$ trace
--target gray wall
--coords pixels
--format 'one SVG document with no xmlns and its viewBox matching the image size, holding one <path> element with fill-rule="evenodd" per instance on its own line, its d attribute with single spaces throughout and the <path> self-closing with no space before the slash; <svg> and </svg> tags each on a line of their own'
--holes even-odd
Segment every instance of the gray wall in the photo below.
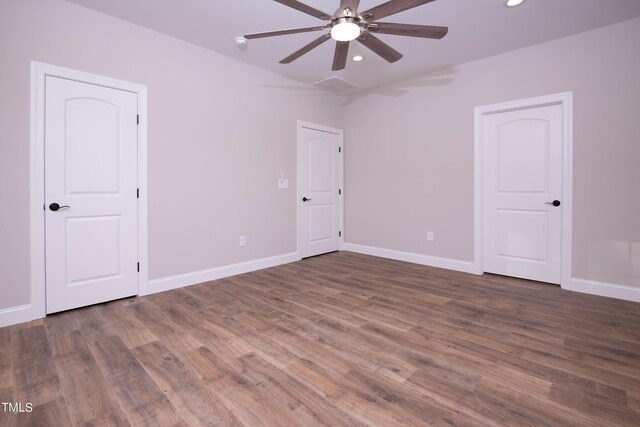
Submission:
<svg viewBox="0 0 640 427">
<path fill-rule="evenodd" d="M 1 136 L 0 173 L 0 200 L 11 207 L 0 209 L 0 232 L 3 248 L 0 260 L 0 309 L 29 303 L 29 201 L 30 61 L 34 60 L 147 85 L 149 117 L 149 272 L 152 279 L 237 263 L 296 251 L 296 123 L 298 119 L 341 128 L 342 120 L 337 98 L 312 91 L 295 89 L 300 84 L 277 75 L 204 49 L 66 2 L 55 0 L 1 0 L 0 5 L 0 122 Z M 277 190 L 277 180 L 283 171 L 290 180 L 289 190 Z M 247 235 L 248 245 L 241 249 L 237 243 L 240 235 Z"/>
<path fill-rule="evenodd" d="M 640 140 L 640 48 L 640 18 L 612 26 L 466 64 L 377 89 L 350 99 L 345 107 L 346 242 L 464 261 L 473 260 L 474 107 L 567 91 L 574 92 L 574 136 L 573 277 L 640 287 Z M 435 231 L 435 242 L 427 242 L 427 230 Z"/>
<path fill-rule="evenodd" d="M 295 146 L 297 119 L 346 129 L 346 238 L 348 242 L 471 262 L 473 254 L 473 107 L 563 91 L 574 91 L 574 277 L 640 286 L 640 193 L 636 188 L 640 180 L 640 119 L 640 84 L 639 19 L 460 66 L 362 94 L 342 106 L 335 97 L 294 89 L 299 84 L 264 70 L 60 0 L 3 0 L 0 4 L 0 130 L 0 200 L 11 208 L 0 210 L 0 233 L 3 249 L 0 259 L 0 309 L 29 303 L 29 67 L 32 60 L 109 76 L 149 86 L 149 216 L 150 280 L 296 251 Z M 276 181 L 282 171 L 290 180 L 290 190 L 277 190 Z M 248 247 L 238 248 L 238 235 L 247 234 Z M 426 242 L 426 230 L 435 231 L 435 242 Z"/>
</svg>

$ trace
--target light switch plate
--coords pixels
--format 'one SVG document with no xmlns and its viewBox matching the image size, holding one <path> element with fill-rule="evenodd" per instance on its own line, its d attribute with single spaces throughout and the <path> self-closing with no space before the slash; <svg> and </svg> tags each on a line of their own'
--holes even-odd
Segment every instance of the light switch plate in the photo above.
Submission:
<svg viewBox="0 0 640 427">
<path fill-rule="evenodd" d="M 282 178 L 278 180 L 278 187 L 281 189 L 286 189 L 290 186 L 289 185 L 288 179 L 286 179 Z"/>
</svg>

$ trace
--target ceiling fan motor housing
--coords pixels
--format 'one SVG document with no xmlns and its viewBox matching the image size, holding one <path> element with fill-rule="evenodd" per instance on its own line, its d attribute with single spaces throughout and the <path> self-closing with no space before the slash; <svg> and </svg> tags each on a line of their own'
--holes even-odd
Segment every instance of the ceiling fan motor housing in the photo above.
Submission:
<svg viewBox="0 0 640 427">
<path fill-rule="evenodd" d="M 250 39 L 318 31 L 331 28 L 330 34 L 324 34 L 312 41 L 284 59 L 279 63 L 288 64 L 331 39 L 336 40 L 336 46 L 332 68 L 334 72 L 345 68 L 349 49 L 349 42 L 356 40 L 388 62 L 393 63 L 402 58 L 402 54 L 372 34 L 386 34 L 434 39 L 442 39 L 447 33 L 449 28 L 436 26 L 379 22 L 379 19 L 431 2 L 435 0 L 390 0 L 358 14 L 360 0 L 340 0 L 340 7 L 333 16 L 316 9 L 297 0 L 274 0 L 279 3 L 320 19 L 328 23 L 318 26 L 280 30 L 245 35 L 245 38 Z"/>
</svg>

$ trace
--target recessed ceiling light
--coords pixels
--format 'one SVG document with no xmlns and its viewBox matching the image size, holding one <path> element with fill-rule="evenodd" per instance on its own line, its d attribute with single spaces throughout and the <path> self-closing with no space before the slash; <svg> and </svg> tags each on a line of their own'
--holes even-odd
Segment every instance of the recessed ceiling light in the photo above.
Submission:
<svg viewBox="0 0 640 427">
<path fill-rule="evenodd" d="M 515 7 L 520 5 L 524 3 L 527 0 L 507 0 L 504 2 L 504 6 L 507 7 Z"/>
<path fill-rule="evenodd" d="M 364 60 L 364 57 L 360 55 L 356 55 L 351 59 L 356 62 L 360 62 Z"/>
</svg>

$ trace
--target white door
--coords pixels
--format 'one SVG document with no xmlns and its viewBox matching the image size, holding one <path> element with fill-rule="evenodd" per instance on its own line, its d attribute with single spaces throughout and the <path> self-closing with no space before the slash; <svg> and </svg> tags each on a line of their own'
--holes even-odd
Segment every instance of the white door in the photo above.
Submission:
<svg viewBox="0 0 640 427">
<path fill-rule="evenodd" d="M 300 237 L 300 249 L 302 258 L 313 256 L 338 250 L 341 234 L 341 196 L 340 179 L 342 148 L 341 133 L 302 126 L 299 135 L 299 169 Z"/>
<path fill-rule="evenodd" d="M 138 294 L 137 281 L 137 95 L 130 92 L 49 76 L 46 80 L 45 122 L 45 168 L 46 296 L 47 314 Z"/>
<path fill-rule="evenodd" d="M 562 110 L 561 105 L 549 105 L 485 115 L 483 121 L 485 149 L 484 170 L 484 271 L 488 272 L 557 284 L 561 284 L 562 247 L 562 169 L 563 165 Z"/>
</svg>

